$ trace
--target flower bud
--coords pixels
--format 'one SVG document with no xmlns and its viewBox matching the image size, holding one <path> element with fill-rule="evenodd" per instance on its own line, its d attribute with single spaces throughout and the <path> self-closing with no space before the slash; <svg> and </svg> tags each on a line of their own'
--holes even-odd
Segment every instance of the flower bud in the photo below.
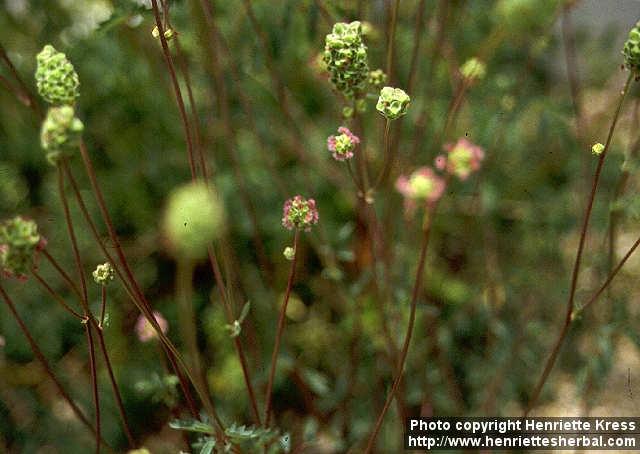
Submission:
<svg viewBox="0 0 640 454">
<path fill-rule="evenodd" d="M 287 261 L 292 261 L 295 256 L 295 249 L 292 247 L 288 246 L 284 248 L 283 254 Z"/>
<path fill-rule="evenodd" d="M 297 194 L 296 196 L 286 201 L 283 208 L 283 212 L 282 225 L 286 228 L 290 230 L 294 228 L 310 231 L 312 225 L 317 224 L 319 216 L 315 201 L 314 199 L 307 199 Z"/>
<path fill-rule="evenodd" d="M 640 22 L 637 22 L 635 26 L 630 30 L 627 41 L 626 41 L 622 52 L 624 56 L 626 66 L 632 71 L 637 73 L 640 72 Z"/>
<path fill-rule="evenodd" d="M 107 262 L 102 264 L 98 265 L 92 274 L 95 282 L 100 285 L 105 286 L 111 281 L 113 280 L 115 275 L 115 271 L 111 263 Z"/>
<path fill-rule="evenodd" d="M 387 81 L 388 78 L 386 74 L 382 69 L 375 69 L 377 70 L 370 71 L 368 77 L 368 84 L 372 87 L 377 90 L 381 89 Z"/>
<path fill-rule="evenodd" d="M 436 159 L 436 166 L 439 168 L 446 168 L 447 172 L 458 177 L 462 180 L 466 180 L 471 173 L 480 169 L 481 162 L 484 158 L 484 152 L 482 148 L 472 143 L 465 138 L 461 138 L 454 144 L 448 144 L 444 147 L 448 154 L 446 158 L 439 156 Z"/>
<path fill-rule="evenodd" d="M 224 212 L 222 204 L 213 188 L 202 182 L 186 184 L 173 192 L 169 197 L 164 219 L 164 231 L 171 248 L 177 257 L 196 260 L 206 257 L 208 247 L 215 239 L 219 238 L 223 230 L 224 222 Z"/>
<path fill-rule="evenodd" d="M 158 333 L 144 315 L 141 314 L 138 318 L 135 327 L 135 331 L 140 341 L 144 343 L 148 342 L 154 338 L 158 337 Z M 168 330 L 168 322 L 159 311 L 153 311 L 152 314 L 160 329 L 163 334 L 166 334 Z"/>
<path fill-rule="evenodd" d="M 355 21 L 351 23 L 336 23 L 331 33 L 326 36 L 325 49 L 323 57 L 330 75 L 330 79 L 335 88 L 349 98 L 357 97 L 364 89 L 369 73 L 367 58 L 367 49 L 362 39 L 362 28 L 360 22 Z"/>
<path fill-rule="evenodd" d="M 33 221 L 18 216 L 0 224 L 0 268 L 6 275 L 16 277 L 19 279 L 26 279 L 27 274 L 36 265 L 37 253 L 45 247 L 46 241 L 38 232 L 37 224 Z"/>
<path fill-rule="evenodd" d="M 604 152 L 605 146 L 601 143 L 595 143 L 592 147 L 592 153 L 597 156 L 598 156 Z"/>
<path fill-rule="evenodd" d="M 47 115 L 42 125 L 40 137 L 41 141 L 41 146 L 45 150 L 47 159 L 51 164 L 56 165 L 60 159 L 71 156 L 76 147 L 79 145 L 84 125 L 75 115 L 74 108 L 68 105 L 57 107 L 53 107 L 49 108 Z"/>
<path fill-rule="evenodd" d="M 486 74 L 486 66 L 483 62 L 478 59 L 474 57 L 468 60 L 461 66 L 460 71 L 461 75 L 466 79 L 470 80 L 474 80 L 483 79 Z"/>
<path fill-rule="evenodd" d="M 35 77 L 38 91 L 45 101 L 53 105 L 73 104 L 79 95 L 79 78 L 73 66 L 69 61 L 64 53 L 57 51 L 53 46 L 48 44 L 42 50 L 37 56 L 37 66 Z"/>
<path fill-rule="evenodd" d="M 410 102 L 410 98 L 401 88 L 385 87 L 381 89 L 379 98 L 376 107 L 379 112 L 388 119 L 393 120 L 401 117 L 406 114 Z"/>
</svg>

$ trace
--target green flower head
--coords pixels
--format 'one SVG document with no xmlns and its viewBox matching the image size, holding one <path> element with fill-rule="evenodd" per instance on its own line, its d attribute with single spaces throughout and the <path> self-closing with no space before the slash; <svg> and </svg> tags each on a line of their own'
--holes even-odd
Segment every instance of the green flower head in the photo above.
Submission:
<svg viewBox="0 0 640 454">
<path fill-rule="evenodd" d="M 0 224 L 0 267 L 5 274 L 9 276 L 13 276 L 19 279 L 26 279 L 27 274 L 36 264 L 36 255 L 46 244 L 45 240 L 38 232 L 37 224 L 33 221 L 18 216 Z"/>
<path fill-rule="evenodd" d="M 206 257 L 208 247 L 212 241 L 220 237 L 224 224 L 224 212 L 222 204 L 213 188 L 202 182 L 185 184 L 170 194 L 168 201 L 164 219 L 164 231 L 172 250 L 177 257 L 195 260 Z"/>
<path fill-rule="evenodd" d="M 638 73 L 640 72 L 640 22 L 638 22 L 630 31 L 622 52 L 624 56 L 626 66 L 632 71 Z"/>
<path fill-rule="evenodd" d="M 368 77 L 368 83 L 372 88 L 376 89 L 380 89 L 386 83 L 388 78 L 385 72 L 381 69 L 375 69 L 377 70 L 370 71 Z"/>
<path fill-rule="evenodd" d="M 109 282 L 113 280 L 115 275 L 115 271 L 111 263 L 107 262 L 102 264 L 98 265 L 92 274 L 95 282 L 100 285 L 106 286 Z"/>
<path fill-rule="evenodd" d="M 369 75 L 369 68 L 367 60 L 367 48 L 362 39 L 362 27 L 360 22 L 355 21 L 351 23 L 336 23 L 331 33 L 326 36 L 325 47 L 323 58 L 330 76 L 331 81 L 335 88 L 349 98 L 357 97 L 364 89 Z"/>
<path fill-rule="evenodd" d="M 385 87 L 381 89 L 379 98 L 376 107 L 379 112 L 388 119 L 393 120 L 401 117 L 406 114 L 410 102 L 410 98 L 402 89 L 390 87 Z"/>
<path fill-rule="evenodd" d="M 50 107 L 41 128 L 41 145 L 45 152 L 48 160 L 51 164 L 56 165 L 59 160 L 71 156 L 76 147 L 79 145 L 84 126 L 82 122 L 75 116 L 75 112 L 73 107 L 69 105 L 57 107 Z"/>
<path fill-rule="evenodd" d="M 37 66 L 35 77 L 38 91 L 45 101 L 53 105 L 73 104 L 79 95 L 79 78 L 73 66 L 69 61 L 64 53 L 57 51 L 52 45 L 47 44 L 37 56 Z"/>
<path fill-rule="evenodd" d="M 486 65 L 481 61 L 477 58 L 474 57 L 466 61 L 460 68 L 460 72 L 465 79 L 474 80 L 483 79 L 486 74 Z"/>
</svg>

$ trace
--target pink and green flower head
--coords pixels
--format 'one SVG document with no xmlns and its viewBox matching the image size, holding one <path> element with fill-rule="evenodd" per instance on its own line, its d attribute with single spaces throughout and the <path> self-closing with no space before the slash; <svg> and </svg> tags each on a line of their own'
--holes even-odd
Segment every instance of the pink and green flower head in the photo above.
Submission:
<svg viewBox="0 0 640 454">
<path fill-rule="evenodd" d="M 423 204 L 432 205 L 442 196 L 445 188 L 445 182 L 443 178 L 439 176 L 429 167 L 421 167 L 416 170 L 408 177 L 403 175 L 398 178 L 395 185 L 397 190 L 405 197 L 405 208 L 408 213 L 412 213 L 415 209 L 417 205 Z"/>
<path fill-rule="evenodd" d="M 435 164 L 438 169 L 445 170 L 452 175 L 456 176 L 462 180 L 466 180 L 471 173 L 479 170 L 481 163 L 484 158 L 484 151 L 480 146 L 476 145 L 464 138 L 460 138 L 455 144 L 448 144 L 443 148 L 448 152 L 448 156 L 441 155 L 436 157 Z"/>
<path fill-rule="evenodd" d="M 332 152 L 332 156 L 339 161 L 344 161 L 350 159 L 354 156 L 354 148 L 360 143 L 360 139 L 347 128 L 345 127 L 339 127 L 338 129 L 339 135 L 336 136 L 332 135 L 328 137 L 327 142 L 328 149 Z"/>
<path fill-rule="evenodd" d="M 288 200 L 284 203 L 283 212 L 282 225 L 289 230 L 295 229 L 302 229 L 306 231 L 310 230 L 312 225 L 317 224 L 319 217 L 315 201 L 314 199 L 307 199 L 297 194 L 296 196 Z"/>
<path fill-rule="evenodd" d="M 149 322 L 144 315 L 140 315 L 137 320 L 135 327 L 135 331 L 140 341 L 144 343 L 148 342 L 153 339 L 158 337 L 157 333 L 153 326 Z M 168 330 L 168 323 L 166 319 L 157 311 L 153 311 L 152 314 L 160 328 L 161 332 L 165 335 Z"/>
</svg>

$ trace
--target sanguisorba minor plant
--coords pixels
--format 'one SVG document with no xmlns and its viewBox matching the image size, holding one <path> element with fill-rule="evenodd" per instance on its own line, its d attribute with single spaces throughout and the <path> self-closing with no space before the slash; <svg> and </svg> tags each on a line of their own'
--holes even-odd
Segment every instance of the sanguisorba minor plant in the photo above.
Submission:
<svg viewBox="0 0 640 454">
<path fill-rule="evenodd" d="M 95 440 L 95 452 L 115 450 L 105 439 L 103 415 L 106 396 L 100 394 L 100 364 L 104 366 L 129 450 L 147 453 L 130 422 L 108 348 L 109 307 L 115 303 L 113 288 L 118 284 L 137 310 L 134 331 L 141 342 L 158 345 L 166 375 L 144 383 L 172 412 L 170 427 L 182 431 L 189 445 L 200 452 L 304 452 L 304 434 L 286 426 L 292 420 L 277 412 L 277 378 L 289 373 L 317 419 L 327 422 L 339 408 L 348 420 L 349 398 L 359 381 L 357 354 L 344 361 L 353 368 L 341 392 L 346 396 L 325 414 L 313 404 L 313 393 L 329 385 L 306 370 L 301 372 L 289 355 L 282 355 L 287 343 L 287 320 L 301 305 L 295 293 L 302 266 L 312 266 L 304 252 L 307 242 L 324 245 L 326 231 L 333 224 L 319 222 L 319 194 L 310 199 L 299 194 L 285 200 L 280 224 L 293 236 L 279 257 L 265 257 L 263 234 L 234 148 L 229 152 L 235 180 L 250 220 L 256 257 L 263 263 L 282 261 L 289 266 L 282 298 L 269 307 L 274 324 L 265 335 L 251 326 L 251 303 L 239 304 L 238 278 L 229 220 L 238 211 L 235 204 L 226 203 L 208 162 L 188 66 L 180 44 L 180 34 L 171 26 L 168 2 L 150 1 L 155 21 L 152 36 L 158 41 L 180 118 L 191 179 L 169 192 L 161 221 L 162 243 L 171 256 L 175 272 L 174 301 L 177 324 L 168 321 L 147 298 L 122 245 L 93 166 L 92 155 L 82 136 L 91 125 L 81 122 L 80 79 L 68 57 L 48 43 L 37 56 L 36 87 L 48 110 L 42 116 L 34 96 L 27 94 L 35 116 L 41 121 L 40 143 L 54 174 L 73 272 L 54 256 L 36 221 L 20 215 L 0 223 L 0 295 L 59 394 Z M 404 122 L 417 104 L 394 77 L 395 41 L 399 2 L 391 2 L 384 69 L 371 70 L 366 30 L 372 25 L 360 21 L 336 22 L 325 37 L 320 66 L 338 100 L 331 130 L 318 135 L 326 138 L 322 156 L 330 165 L 331 181 L 348 182 L 352 218 L 359 223 L 365 255 L 355 286 L 335 272 L 330 292 L 345 301 L 359 300 L 349 307 L 353 321 L 353 351 L 357 350 L 364 334 L 379 330 L 383 345 L 374 352 L 376 364 L 373 375 L 382 398 L 367 407 L 369 419 L 340 449 L 372 453 L 394 400 L 399 420 L 411 414 L 402 387 L 426 279 L 429 274 L 429 247 L 445 196 L 455 196 L 485 166 L 492 154 L 467 137 L 457 137 L 456 123 L 466 96 L 488 71 L 485 61 L 502 34 L 492 34 L 485 48 L 455 69 L 452 96 L 432 140 L 438 152 L 434 156 L 412 155 L 400 149 L 401 136 L 408 131 Z M 4 279 L 30 283 L 30 278 L 75 321 L 85 337 L 90 382 L 74 383 L 73 394 L 83 385 L 92 391 L 91 415 L 77 403 L 56 374 L 4 286 Z M 640 72 L 640 22 L 630 32 L 623 51 L 627 79 L 621 91 L 606 139 L 591 148 L 597 162 L 585 208 L 570 284 L 564 322 L 529 400 L 526 413 L 534 409 L 575 319 L 605 291 L 640 243 L 638 238 L 590 299 L 576 305 L 578 282 L 593 208 L 603 169 L 628 91 Z M 216 327 L 232 347 L 238 381 L 246 395 L 246 410 L 238 421 L 219 403 L 207 371 L 208 352 L 202 350 L 194 285 L 206 261 L 217 291 L 210 299 L 219 305 L 226 323 Z M 296 150 L 295 161 L 310 176 L 315 168 L 309 163 L 323 159 L 308 153 L 289 96 L 249 0 L 243 4 L 262 48 L 278 106 L 289 123 Z M 397 291 L 401 284 L 394 272 L 394 236 L 388 234 L 395 215 L 408 237 L 420 237 L 413 252 L 409 292 Z M 216 60 L 211 63 L 225 138 L 235 148 L 240 140 L 232 119 L 223 76 Z M 217 56 L 226 45 L 215 25 L 211 4 L 194 2 L 210 32 L 209 53 Z M 103 260 L 91 264 L 77 237 L 80 229 L 87 228 Z M 79 154 L 100 218 L 95 220 L 77 174 Z M 261 336 L 270 347 L 265 358 L 247 348 L 250 339 Z M 264 269 L 261 285 L 277 293 L 282 284 Z M 66 287 L 64 296 L 40 271 L 45 265 Z M 501 1 L 498 10 L 505 16 L 518 16 L 508 5 L 528 3 Z M 418 65 L 413 58 L 406 91 L 413 89 Z M 312 194 L 312 188 L 291 188 L 287 181 L 281 185 L 292 193 Z M 376 316 L 367 318 L 362 307 L 370 302 Z M 178 337 L 185 356 L 168 336 Z M 442 42 L 434 43 L 434 55 L 441 52 Z M 254 299 L 253 307 L 270 305 Z M 251 102 L 242 103 L 249 112 Z M 401 198 L 401 209 L 393 210 Z"/>
</svg>

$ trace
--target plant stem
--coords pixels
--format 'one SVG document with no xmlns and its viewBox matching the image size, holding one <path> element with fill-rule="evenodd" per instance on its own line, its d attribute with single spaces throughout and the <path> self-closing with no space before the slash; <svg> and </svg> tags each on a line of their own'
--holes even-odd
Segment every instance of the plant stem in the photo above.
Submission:
<svg viewBox="0 0 640 454">
<path fill-rule="evenodd" d="M 382 168 L 372 188 L 372 191 L 379 187 L 379 185 L 386 181 L 391 171 L 391 168 L 393 164 L 393 157 L 391 156 L 390 145 L 390 131 L 391 121 L 388 119 L 386 119 L 384 132 L 383 151 L 384 155 Z"/>
<path fill-rule="evenodd" d="M 172 57 L 164 33 L 164 26 L 162 22 L 158 5 L 156 0 L 151 0 L 152 7 L 155 19 L 156 25 L 158 27 L 160 40 L 164 58 L 170 77 L 179 111 L 186 140 L 189 163 L 191 174 L 193 180 L 197 179 L 197 172 L 190 126 L 178 80 L 176 74 Z"/>
<path fill-rule="evenodd" d="M 573 268 L 570 289 L 567 305 L 566 313 L 564 321 L 550 355 L 546 362 L 541 375 L 534 389 L 524 414 L 526 417 L 535 405 L 552 369 L 553 369 L 562 345 L 568 333 L 572 318 L 574 307 L 574 302 L 581 262 L 582 255 L 585 243 L 591 214 L 604 162 L 610 146 L 612 139 L 622 108 L 627 93 L 634 76 L 631 72 L 622 90 L 620 95 L 618 104 L 608 134 L 604 149 L 599 158 L 595 173 L 593 179 L 591 191 L 587 203 L 582 226 L 579 243 Z"/>
<path fill-rule="evenodd" d="M 433 218 L 437 210 L 437 204 L 431 207 L 427 212 L 427 224 L 423 229 L 423 236 L 421 249 L 412 294 L 409 320 L 402 349 L 399 358 L 396 373 L 391 390 L 388 394 L 386 401 L 382 410 L 378 417 L 372 433 L 369 439 L 365 453 L 369 453 L 373 450 L 376 438 L 381 427 L 385 415 L 388 410 L 401 381 L 413 331 L 414 326 L 418 299 L 422 289 L 423 275 L 426 262 L 426 255 L 428 247 Z"/>
<path fill-rule="evenodd" d="M 46 374 L 54 384 L 60 396 L 64 399 L 78 419 L 94 434 L 96 434 L 96 430 L 92 425 L 61 384 L 43 353 L 31 334 L 29 330 L 17 311 L 14 303 L 0 284 L 0 294 L 5 302 L 28 342 L 34 355 L 42 366 Z M 105 439 L 100 439 L 102 444 L 111 451 L 113 450 L 106 444 Z"/>
<path fill-rule="evenodd" d="M 281 307 L 277 326 L 274 346 L 271 359 L 271 363 L 266 394 L 266 400 L 264 418 L 264 422 L 265 428 L 269 426 L 271 416 L 272 394 L 273 387 L 278 356 L 282 335 L 285 327 L 286 317 L 286 311 L 295 276 L 295 270 L 298 254 L 298 243 L 300 232 L 296 227 L 293 244 L 294 254 L 291 265 L 286 290 L 283 303 Z"/>
<path fill-rule="evenodd" d="M 115 377 L 104 338 L 104 334 L 100 324 L 99 326 L 92 316 L 91 322 L 98 335 L 99 346 L 102 352 L 107 369 L 113 392 L 123 427 L 126 436 L 130 447 L 133 449 L 136 445 L 129 426 L 121 395 L 120 390 Z"/>
<path fill-rule="evenodd" d="M 93 399 L 95 411 L 96 442 L 96 454 L 99 454 L 100 450 L 101 417 L 100 412 L 100 404 L 98 387 L 97 372 L 95 353 L 92 324 L 90 320 L 92 316 L 88 314 L 88 318 L 85 323 L 85 330 L 89 352 L 90 362 L 90 367 L 92 390 Z"/>
<path fill-rule="evenodd" d="M 84 320 L 83 316 L 74 310 L 65 302 L 64 298 L 55 291 L 39 274 L 35 269 L 32 269 L 32 273 L 35 278 L 55 300 L 68 312 L 75 317 L 80 320 Z"/>
<path fill-rule="evenodd" d="M 392 11 L 392 16 L 389 25 L 387 46 L 386 63 L 386 71 L 390 84 L 393 80 L 392 73 L 393 68 L 394 50 L 394 41 L 397 23 L 398 11 L 400 0 L 395 0 Z"/>
<path fill-rule="evenodd" d="M 105 285 L 101 285 L 101 307 L 100 320 L 99 327 L 101 330 L 104 325 L 105 316 L 106 312 L 106 304 L 107 298 L 106 287 Z"/>
</svg>

